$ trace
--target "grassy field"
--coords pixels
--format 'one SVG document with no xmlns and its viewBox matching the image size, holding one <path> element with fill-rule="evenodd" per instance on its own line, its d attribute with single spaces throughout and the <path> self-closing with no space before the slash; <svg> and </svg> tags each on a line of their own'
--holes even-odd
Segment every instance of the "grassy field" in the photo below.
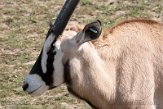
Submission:
<svg viewBox="0 0 163 109">
<path fill-rule="evenodd" d="M 91 109 L 88 104 L 74 97 L 68 93 L 64 85 L 59 88 L 49 91 L 43 95 L 39 97 L 32 97 L 28 95 L 23 92 L 21 87 L 24 76 L 29 72 L 39 53 L 44 41 L 48 28 L 48 23 L 56 18 L 59 10 L 63 4 L 63 0 L 0 0 L 0 109 L 63 109 Z M 76 21 L 84 24 L 94 20 L 98 19 L 102 21 L 104 27 L 110 27 L 116 23 L 122 20 L 126 19 L 137 18 L 152 19 L 163 22 L 163 0 L 122 0 L 115 4 L 110 5 L 105 2 L 99 2 L 103 0 L 81 0 L 80 4 L 73 15 L 70 21 Z"/>
</svg>

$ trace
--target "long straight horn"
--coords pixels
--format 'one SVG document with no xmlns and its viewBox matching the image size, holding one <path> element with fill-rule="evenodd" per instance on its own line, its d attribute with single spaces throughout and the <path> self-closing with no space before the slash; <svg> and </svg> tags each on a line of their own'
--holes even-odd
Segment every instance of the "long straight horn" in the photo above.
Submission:
<svg viewBox="0 0 163 109">
<path fill-rule="evenodd" d="M 57 37 L 62 34 L 71 16 L 76 7 L 80 0 L 66 0 L 66 1 L 63 7 L 62 8 L 62 9 L 59 14 L 53 26 L 54 26 L 53 29 L 54 27 L 53 35 L 54 33 L 55 37 Z"/>
</svg>

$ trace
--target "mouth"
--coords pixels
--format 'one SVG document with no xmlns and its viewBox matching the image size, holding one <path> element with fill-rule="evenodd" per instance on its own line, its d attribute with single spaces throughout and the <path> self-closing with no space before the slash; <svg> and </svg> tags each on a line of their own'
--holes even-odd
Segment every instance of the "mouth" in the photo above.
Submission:
<svg viewBox="0 0 163 109">
<path fill-rule="evenodd" d="M 41 84 L 40 87 L 30 92 L 28 92 L 28 94 L 32 94 L 41 88 Z"/>
<path fill-rule="evenodd" d="M 58 86 L 53 86 L 49 87 L 49 90 L 51 90 L 57 87 Z"/>
</svg>

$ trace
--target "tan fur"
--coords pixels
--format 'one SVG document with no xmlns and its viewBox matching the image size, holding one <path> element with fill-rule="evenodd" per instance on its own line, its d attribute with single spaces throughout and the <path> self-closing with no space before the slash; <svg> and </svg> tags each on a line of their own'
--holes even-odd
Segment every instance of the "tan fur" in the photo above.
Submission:
<svg viewBox="0 0 163 109">
<path fill-rule="evenodd" d="M 88 43 L 83 44 L 74 56 L 70 60 L 70 73 L 72 81 L 72 84 L 68 85 L 76 94 L 90 102 L 94 106 L 98 109 L 163 109 L 163 24 L 154 21 L 148 20 L 130 20 L 118 24 L 110 29 L 104 30 L 100 38 L 95 41 Z M 65 34 L 72 33 L 70 32 Z"/>
</svg>

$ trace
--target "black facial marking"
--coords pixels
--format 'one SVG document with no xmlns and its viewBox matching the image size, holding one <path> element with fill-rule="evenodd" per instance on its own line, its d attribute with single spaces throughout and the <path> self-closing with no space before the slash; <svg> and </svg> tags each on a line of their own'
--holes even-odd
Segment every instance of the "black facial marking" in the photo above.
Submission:
<svg viewBox="0 0 163 109">
<path fill-rule="evenodd" d="M 49 88 L 53 87 L 52 83 L 53 85 L 53 73 L 55 69 L 54 68 L 53 63 L 55 59 L 56 51 L 55 50 L 55 46 L 53 46 L 56 41 L 56 39 L 52 42 L 50 50 L 47 52 L 48 57 L 47 60 L 47 66 L 46 64 L 47 72 L 46 70 L 45 75 L 46 75 L 48 80 L 48 78 L 52 78 L 52 81 L 50 81 L 46 80 L 48 85 L 51 87 Z"/>
<path fill-rule="evenodd" d="M 51 88 L 52 86 L 53 88 L 53 73 L 55 69 L 54 69 L 53 65 L 54 59 L 54 55 L 56 55 L 55 49 L 56 48 L 52 45 L 56 42 L 57 38 L 55 38 L 51 45 L 51 47 L 47 54 L 48 55 L 47 62 L 47 67 L 46 65 L 47 71 L 44 73 L 42 70 L 41 62 L 42 56 L 42 50 L 38 58 L 30 72 L 30 74 L 38 74 L 46 84 L 47 85 Z M 53 27 L 50 27 L 49 31 L 48 31 L 46 39 L 47 39 L 50 34 L 53 34 L 54 29 L 54 25 Z"/>
<path fill-rule="evenodd" d="M 71 84 L 71 80 L 70 71 L 69 59 L 64 65 L 64 80 L 66 83 L 67 84 Z"/>
<path fill-rule="evenodd" d="M 38 74 L 46 84 L 46 85 L 51 86 L 53 83 L 52 71 L 49 70 L 54 70 L 52 68 L 48 69 L 47 67 L 47 72 L 45 73 L 43 73 L 41 65 L 41 61 L 42 51 L 38 58 L 30 72 L 30 74 Z"/>
<path fill-rule="evenodd" d="M 55 46 L 53 46 L 53 43 L 55 42 L 52 42 L 50 49 L 47 53 L 49 59 L 54 60 L 54 56 L 56 55 Z"/>
<path fill-rule="evenodd" d="M 50 27 L 47 33 L 46 38 L 46 39 L 51 35 L 53 35 L 54 39 L 54 41 L 52 42 L 50 50 L 47 52 L 48 57 L 47 60 L 47 66 L 46 64 L 47 71 L 45 72 L 43 72 L 41 64 L 42 57 L 42 53 L 43 49 L 41 52 L 37 60 L 32 68 L 30 72 L 30 74 L 38 74 L 46 84 L 47 86 L 48 84 L 50 90 L 53 86 L 53 73 L 55 69 L 54 68 L 53 63 L 55 58 L 54 57 L 56 54 L 55 47 L 53 45 L 57 40 L 58 36 L 57 38 L 55 34 L 54 34 L 56 30 L 56 29 L 55 25 L 51 23 L 50 26 Z"/>
<path fill-rule="evenodd" d="M 53 54 L 49 54 L 47 60 L 47 65 L 46 66 L 47 70 L 46 74 L 49 74 L 50 77 L 50 75 L 53 76 L 54 68 L 53 64 L 54 60 L 54 55 Z"/>
</svg>

